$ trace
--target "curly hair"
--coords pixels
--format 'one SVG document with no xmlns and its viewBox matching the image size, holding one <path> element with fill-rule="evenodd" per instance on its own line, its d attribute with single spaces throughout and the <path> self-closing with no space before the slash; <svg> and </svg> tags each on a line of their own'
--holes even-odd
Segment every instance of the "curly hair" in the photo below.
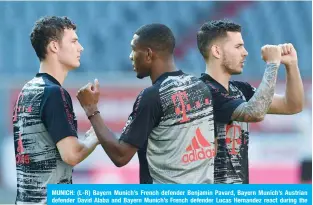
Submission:
<svg viewBox="0 0 313 205">
<path fill-rule="evenodd" d="M 31 43 L 40 61 L 44 60 L 46 56 L 47 52 L 47 47 L 49 43 L 53 40 L 57 41 L 61 41 L 62 38 L 64 34 L 64 30 L 67 29 L 71 29 L 76 30 L 76 25 L 67 17 L 49 16 L 45 16 L 47 17 L 43 17 L 36 21 L 31 33 L 30 36 Z"/>
</svg>

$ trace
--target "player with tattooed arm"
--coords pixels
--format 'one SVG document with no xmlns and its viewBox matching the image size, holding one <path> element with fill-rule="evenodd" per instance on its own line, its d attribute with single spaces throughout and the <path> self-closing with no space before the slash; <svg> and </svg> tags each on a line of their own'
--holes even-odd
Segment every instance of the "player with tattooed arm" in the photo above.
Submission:
<svg viewBox="0 0 313 205">
<path fill-rule="evenodd" d="M 248 158 L 248 145 L 249 141 L 248 122 L 258 122 L 263 120 L 266 114 L 284 114 L 288 115 L 297 113 L 302 111 L 304 100 L 304 93 L 303 86 L 298 66 L 297 55 L 296 51 L 292 44 L 274 45 L 266 45 L 261 48 L 261 53 L 262 59 L 266 62 L 264 75 L 260 84 L 257 89 L 253 87 L 248 83 L 239 81 L 230 81 L 231 76 L 242 73 L 245 59 L 248 54 L 245 48 L 241 33 L 241 26 L 232 22 L 224 20 L 211 21 L 202 25 L 197 35 L 197 41 L 198 47 L 206 63 L 206 73 L 202 74 L 201 78 L 207 85 L 211 89 L 218 144 L 217 155 L 215 159 L 215 183 L 238 184 L 245 183 L 249 183 Z M 284 64 L 286 69 L 286 90 L 284 95 L 279 95 L 275 94 L 275 87 L 278 71 L 280 64 Z"/>
</svg>

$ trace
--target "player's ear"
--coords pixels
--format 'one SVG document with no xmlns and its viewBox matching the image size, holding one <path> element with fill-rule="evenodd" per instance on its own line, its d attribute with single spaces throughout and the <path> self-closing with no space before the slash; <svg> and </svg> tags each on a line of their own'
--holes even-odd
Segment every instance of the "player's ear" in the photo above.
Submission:
<svg viewBox="0 0 313 205">
<path fill-rule="evenodd" d="M 55 53 L 57 53 L 59 49 L 59 45 L 57 41 L 52 41 L 48 44 L 47 48 L 47 52 L 50 52 L 48 51 Z"/>
<path fill-rule="evenodd" d="M 153 50 L 152 52 L 151 48 L 147 48 L 146 55 L 146 60 L 147 62 L 151 62 L 152 60 Z"/>
<path fill-rule="evenodd" d="M 221 52 L 222 54 L 221 48 L 217 45 L 212 45 L 212 48 L 211 46 L 210 50 L 212 54 L 212 56 L 213 56 L 218 59 L 220 59 L 222 55 Z"/>
</svg>

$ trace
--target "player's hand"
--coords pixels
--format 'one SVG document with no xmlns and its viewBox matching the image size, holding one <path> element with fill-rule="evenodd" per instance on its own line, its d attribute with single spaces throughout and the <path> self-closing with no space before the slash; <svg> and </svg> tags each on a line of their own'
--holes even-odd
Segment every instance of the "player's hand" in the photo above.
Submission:
<svg viewBox="0 0 313 205">
<path fill-rule="evenodd" d="M 280 64 L 281 60 L 281 47 L 276 45 L 266 45 L 261 48 L 262 59 L 267 63 L 273 63 Z"/>
<path fill-rule="evenodd" d="M 78 91 L 77 96 L 76 96 L 82 106 L 86 112 L 88 111 L 94 113 L 92 112 L 96 111 L 98 100 L 99 102 L 100 91 L 99 87 L 99 83 L 97 79 L 95 79 L 94 84 L 90 83 L 89 83 L 83 87 Z"/>
<path fill-rule="evenodd" d="M 95 132 L 93 127 L 91 126 L 89 130 L 85 133 L 85 138 L 94 137 L 96 136 Z"/>
<path fill-rule="evenodd" d="M 88 139 L 86 138 L 91 139 L 92 139 L 92 138 L 97 141 L 97 144 L 99 144 L 99 141 L 97 137 L 93 127 L 91 126 L 89 130 L 85 133 L 85 139 Z"/>
<path fill-rule="evenodd" d="M 297 57 L 297 53 L 295 49 L 291 43 L 285 43 L 287 44 L 282 44 L 278 45 L 281 47 L 281 56 L 282 54 L 281 62 L 282 64 L 287 65 L 297 64 L 298 60 Z"/>
</svg>

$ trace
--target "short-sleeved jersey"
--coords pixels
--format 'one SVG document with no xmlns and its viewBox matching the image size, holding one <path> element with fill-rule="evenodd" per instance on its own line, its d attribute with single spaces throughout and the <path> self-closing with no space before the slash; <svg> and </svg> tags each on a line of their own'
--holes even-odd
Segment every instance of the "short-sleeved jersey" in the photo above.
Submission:
<svg viewBox="0 0 313 205">
<path fill-rule="evenodd" d="M 217 135 L 217 142 L 218 146 L 217 150 L 217 154 L 215 158 L 215 183 L 218 184 L 240 184 L 244 183 L 245 184 L 249 183 L 248 156 L 249 130 L 248 123 L 242 122 L 232 121 L 231 116 L 237 107 L 244 102 L 249 101 L 256 89 L 246 82 L 234 81 L 229 81 L 229 92 L 220 84 L 207 74 L 202 74 L 201 79 L 211 90 L 213 102 L 214 117 Z"/>
<path fill-rule="evenodd" d="M 213 108 L 211 101 L 212 97 L 209 90 L 205 84 L 197 78 L 179 71 L 163 73 L 153 84 L 152 86 L 143 90 L 139 95 L 134 103 L 133 110 L 129 117 L 120 139 L 138 148 L 138 153 L 140 165 L 140 183 L 213 183 L 214 172 L 214 158 L 215 154 L 214 133 Z"/>
<path fill-rule="evenodd" d="M 73 109 L 71 98 L 67 91 L 60 85 L 58 81 L 48 74 L 42 73 L 38 73 L 33 79 L 25 84 L 20 93 L 16 102 L 13 113 L 13 122 L 14 140 L 16 161 L 17 181 L 17 191 L 16 204 L 41 204 L 46 203 L 47 193 L 46 189 L 48 184 L 68 184 L 72 183 L 72 167 L 63 162 L 56 146 L 59 141 L 66 137 L 71 136 L 77 137 L 77 124 L 75 115 Z"/>
</svg>

